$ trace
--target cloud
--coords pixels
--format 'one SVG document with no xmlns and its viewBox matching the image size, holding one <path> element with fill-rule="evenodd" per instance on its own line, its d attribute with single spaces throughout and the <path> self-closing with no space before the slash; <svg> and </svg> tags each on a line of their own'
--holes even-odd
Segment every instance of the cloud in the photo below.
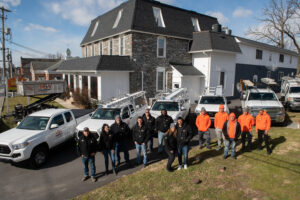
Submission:
<svg viewBox="0 0 300 200">
<path fill-rule="evenodd" d="M 52 27 L 48 27 L 37 24 L 30 23 L 23 29 L 26 31 L 38 30 L 50 33 L 58 32 L 58 30 Z"/>
<path fill-rule="evenodd" d="M 0 3 L 0 7 L 2 7 L 2 6 L 6 8 L 10 8 L 11 6 L 14 7 L 15 7 L 21 4 L 21 0 L 2 0 Z"/>
<path fill-rule="evenodd" d="M 213 11 L 207 11 L 206 14 L 217 18 L 219 23 L 222 24 L 226 24 L 230 21 L 229 20 L 223 13 L 216 11 L 217 12 Z"/>
<path fill-rule="evenodd" d="M 248 17 L 248 16 L 253 14 L 252 10 L 243 8 L 244 7 L 237 7 L 239 8 L 235 9 L 232 15 L 237 18 L 238 17 Z"/>
<path fill-rule="evenodd" d="M 109 10 L 121 4 L 125 0 L 63 0 L 54 2 L 48 3 L 46 3 L 45 6 L 50 9 L 53 13 L 62 17 L 63 19 L 71 21 L 74 24 L 82 26 L 88 26 L 93 18 L 94 18 L 100 15 L 104 12 Z"/>
</svg>

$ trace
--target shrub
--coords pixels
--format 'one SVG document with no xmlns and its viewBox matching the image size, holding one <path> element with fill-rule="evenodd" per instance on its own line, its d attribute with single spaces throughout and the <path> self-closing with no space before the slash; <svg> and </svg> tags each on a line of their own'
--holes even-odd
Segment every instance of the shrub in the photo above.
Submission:
<svg viewBox="0 0 300 200">
<path fill-rule="evenodd" d="M 90 109 L 92 107 L 91 100 L 89 97 L 88 89 L 84 88 L 81 92 L 79 88 L 77 88 L 73 93 L 73 98 L 74 102 L 80 105 L 81 105 L 86 109 Z"/>
</svg>

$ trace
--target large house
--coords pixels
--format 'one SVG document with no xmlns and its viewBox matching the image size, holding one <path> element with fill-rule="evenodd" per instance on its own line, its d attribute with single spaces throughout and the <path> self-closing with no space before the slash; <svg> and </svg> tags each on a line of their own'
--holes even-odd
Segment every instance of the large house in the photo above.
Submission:
<svg viewBox="0 0 300 200">
<path fill-rule="evenodd" d="M 118 89 L 109 84 L 103 82 L 106 76 L 102 71 L 113 71 L 112 78 L 117 81 L 119 73 L 126 71 L 128 78 L 123 85 L 128 84 L 128 89 L 120 88 L 124 92 L 133 92 L 139 90 L 146 90 L 148 97 L 152 97 L 159 92 L 178 87 L 188 87 L 192 100 L 196 100 L 206 87 L 213 87 L 223 84 L 225 96 L 237 96 L 236 85 L 242 79 L 247 79 L 258 81 L 263 77 L 270 77 L 279 80 L 284 75 L 295 73 L 297 68 L 298 56 L 295 52 L 231 35 L 231 31 L 227 29 L 224 31 L 216 18 L 165 4 L 152 0 L 128 0 L 117 7 L 92 20 L 89 28 L 81 43 L 82 57 L 76 61 L 82 63 L 73 70 L 71 64 L 69 69 L 63 71 L 64 77 L 68 77 L 68 82 L 74 87 L 78 87 L 83 84 L 80 77 L 85 76 L 91 86 L 92 77 L 95 85 L 89 93 L 93 94 L 97 90 L 97 100 L 103 100 L 104 96 L 99 94 L 107 87 L 114 92 L 110 93 L 115 95 Z M 104 66 L 100 63 L 94 74 L 84 72 L 86 68 L 94 68 L 90 66 L 89 59 L 101 60 L 102 58 L 120 60 L 124 57 L 129 60 L 130 65 L 119 63 L 117 67 Z"/>
</svg>

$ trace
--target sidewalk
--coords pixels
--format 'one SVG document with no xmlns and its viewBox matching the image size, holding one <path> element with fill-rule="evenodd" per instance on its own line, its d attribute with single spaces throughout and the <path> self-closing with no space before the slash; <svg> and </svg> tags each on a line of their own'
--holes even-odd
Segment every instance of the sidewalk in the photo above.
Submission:
<svg viewBox="0 0 300 200">
<path fill-rule="evenodd" d="M 80 109 L 80 108 L 72 104 L 72 100 L 73 102 L 72 98 L 69 99 L 65 101 L 61 99 L 57 98 L 54 100 L 65 108 L 70 109 Z"/>
</svg>

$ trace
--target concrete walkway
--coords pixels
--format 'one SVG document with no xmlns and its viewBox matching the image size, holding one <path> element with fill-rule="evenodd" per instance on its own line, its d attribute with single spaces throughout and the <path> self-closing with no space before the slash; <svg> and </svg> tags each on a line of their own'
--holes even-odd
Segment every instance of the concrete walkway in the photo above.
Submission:
<svg viewBox="0 0 300 200">
<path fill-rule="evenodd" d="M 80 109 L 80 108 L 76 106 L 73 104 L 72 105 L 73 100 L 72 98 L 68 99 L 65 101 L 59 98 L 57 98 L 54 100 L 65 108 L 70 109 Z"/>
</svg>

